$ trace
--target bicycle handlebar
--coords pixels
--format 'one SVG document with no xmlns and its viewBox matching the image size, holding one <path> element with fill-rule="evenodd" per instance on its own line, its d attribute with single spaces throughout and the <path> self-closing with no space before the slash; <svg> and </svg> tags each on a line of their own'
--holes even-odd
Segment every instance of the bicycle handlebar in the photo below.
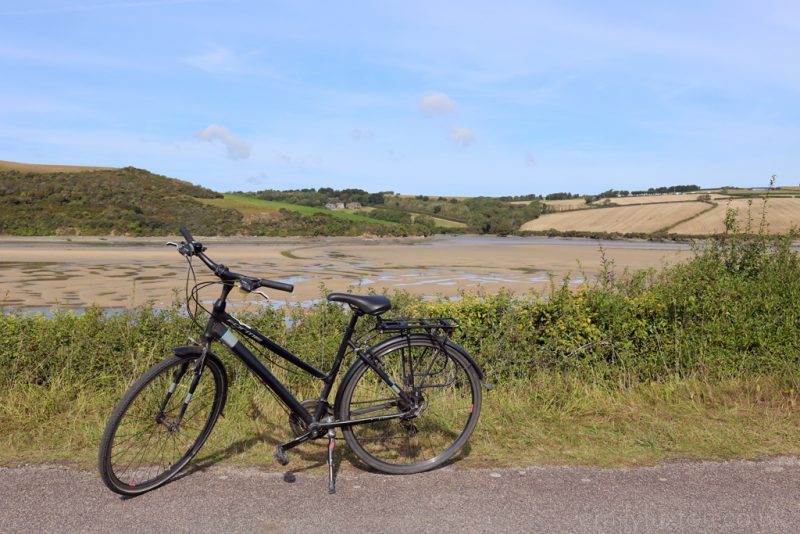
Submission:
<svg viewBox="0 0 800 534">
<path fill-rule="evenodd" d="M 194 242 L 194 241 L 193 237 L 189 231 L 185 226 L 181 226 L 180 228 L 180 232 L 184 238 L 187 244 L 190 244 Z"/>
<path fill-rule="evenodd" d="M 189 231 L 185 226 L 181 226 L 180 232 L 186 241 L 177 247 L 179 252 L 186 257 L 196 256 L 200 258 L 207 267 L 217 276 L 225 282 L 231 282 L 238 281 L 242 290 L 249 292 L 254 291 L 261 287 L 269 288 L 290 293 L 293 292 L 294 286 L 291 284 L 248 276 L 232 272 L 227 267 L 222 264 L 217 264 L 204 253 L 207 248 L 195 240 Z"/>
</svg>

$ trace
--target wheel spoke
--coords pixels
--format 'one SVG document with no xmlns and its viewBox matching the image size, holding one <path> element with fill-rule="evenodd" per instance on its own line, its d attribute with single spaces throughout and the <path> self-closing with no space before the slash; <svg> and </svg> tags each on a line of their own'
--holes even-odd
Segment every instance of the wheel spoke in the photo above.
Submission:
<svg viewBox="0 0 800 534">
<path fill-rule="evenodd" d="M 217 363 L 208 360 L 180 425 L 176 427 L 177 419 L 194 375 L 188 372 L 183 373 L 166 405 L 160 411 L 172 382 L 177 367 L 184 364 L 183 360 L 174 358 L 153 366 L 133 388 L 134 393 L 126 395 L 127 403 L 115 420 L 109 421 L 109 428 L 115 429 L 113 434 L 104 436 L 104 444 L 100 449 L 106 451 L 101 464 L 101 474 L 108 487 L 120 493 L 135 493 L 156 487 L 171 478 L 192 456 L 206 438 L 221 408 L 222 394 L 221 371 Z"/>
<path fill-rule="evenodd" d="M 384 471 L 399 473 L 419 472 L 440 464 L 458 452 L 465 443 L 476 423 L 480 407 L 480 385 L 476 373 L 462 356 L 444 350 L 437 340 L 419 336 L 408 343 L 404 342 L 378 355 L 383 370 L 394 379 L 417 404 L 411 407 L 412 417 L 353 426 L 345 430 L 345 437 L 355 453 L 371 466 Z M 344 384 L 346 409 L 341 416 L 348 419 L 383 413 L 399 413 L 398 399 L 384 382 L 365 363 L 348 384 Z"/>
</svg>

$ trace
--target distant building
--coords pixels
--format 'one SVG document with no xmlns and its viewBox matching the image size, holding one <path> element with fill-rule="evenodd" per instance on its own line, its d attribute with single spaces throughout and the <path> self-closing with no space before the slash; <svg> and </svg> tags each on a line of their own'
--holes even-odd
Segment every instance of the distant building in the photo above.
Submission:
<svg viewBox="0 0 800 534">
<path fill-rule="evenodd" d="M 338 210 L 345 209 L 345 204 L 342 202 L 329 202 L 325 204 L 325 207 L 330 210 Z"/>
<path fill-rule="evenodd" d="M 362 206 L 361 206 L 360 202 L 350 202 L 346 204 L 346 208 L 349 209 L 361 209 Z"/>
</svg>

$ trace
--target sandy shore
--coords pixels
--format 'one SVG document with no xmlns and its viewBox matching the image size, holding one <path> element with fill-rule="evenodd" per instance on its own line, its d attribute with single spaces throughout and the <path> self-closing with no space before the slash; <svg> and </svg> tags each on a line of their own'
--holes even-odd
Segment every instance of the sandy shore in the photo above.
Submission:
<svg viewBox="0 0 800 534">
<path fill-rule="evenodd" d="M 504 287 L 518 293 L 547 287 L 551 273 L 558 279 L 568 275 L 575 284 L 596 274 L 601 264 L 601 245 L 617 269 L 657 268 L 690 257 L 689 245 L 635 241 L 601 241 L 537 238 L 511 238 L 460 236 L 423 239 L 303 238 L 204 238 L 209 256 L 238 272 L 294 283 L 295 293 L 270 292 L 274 303 L 308 303 L 319 297 L 321 283 L 331 290 L 356 292 L 404 290 L 426 296 L 453 296 L 464 290 L 495 292 Z M 112 308 L 128 307 L 150 302 L 157 306 L 168 306 L 178 294 L 182 298 L 187 264 L 174 248 L 164 246 L 165 238 L 1 238 L 0 243 L 0 306 L 19 308 L 80 307 L 92 304 Z M 200 279 L 212 279 L 206 268 L 196 260 L 195 265 Z M 216 291 L 209 291 L 202 296 L 212 301 Z M 235 298 L 252 299 L 253 295 Z"/>
</svg>

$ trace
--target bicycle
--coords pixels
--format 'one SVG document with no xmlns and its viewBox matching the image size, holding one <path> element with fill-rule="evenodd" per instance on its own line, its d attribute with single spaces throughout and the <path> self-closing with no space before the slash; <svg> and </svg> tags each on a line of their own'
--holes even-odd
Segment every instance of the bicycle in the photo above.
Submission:
<svg viewBox="0 0 800 534">
<path fill-rule="evenodd" d="M 221 293 L 210 312 L 201 338 L 193 344 L 173 348 L 173 355 L 149 368 L 127 391 L 112 412 L 99 447 L 99 469 L 102 480 L 112 491 L 129 497 L 163 486 L 187 465 L 204 444 L 225 406 L 229 379 L 221 359 L 210 349 L 212 342 L 220 342 L 246 365 L 290 412 L 289 423 L 295 438 L 276 447 L 273 457 L 283 466 L 289 462 L 287 451 L 307 441 L 327 437 L 328 492 L 335 493 L 334 460 L 336 429 L 341 429 L 347 444 L 359 459 L 376 470 L 392 474 L 410 474 L 431 470 L 450 460 L 464 447 L 478 422 L 482 403 L 482 387 L 490 388 L 478 363 L 450 337 L 461 326 L 450 318 L 409 318 L 385 319 L 380 316 L 392 307 L 387 296 L 332 293 L 326 299 L 348 305 L 352 312 L 330 370 L 326 373 L 226 312 L 227 297 L 234 287 L 248 293 L 267 288 L 292 293 L 293 285 L 235 273 L 205 255 L 206 248 L 182 226 L 183 243 L 171 243 L 186 259 L 193 275 L 192 258 L 197 256 L 220 281 L 196 283 L 190 292 L 187 276 L 187 309 L 197 325 L 198 290 L 213 284 L 221 284 Z M 318 398 L 301 401 L 247 348 L 255 344 L 286 360 L 323 384 Z M 353 337 L 358 319 L 370 315 L 376 320 L 374 328 L 354 341 Z M 338 387 L 332 406 L 328 401 L 347 353 L 356 355 Z M 389 336 L 370 346 L 370 342 L 380 336 Z M 194 314 L 188 305 L 193 299 L 196 305 Z M 248 339 L 243 343 L 236 334 Z"/>
</svg>

